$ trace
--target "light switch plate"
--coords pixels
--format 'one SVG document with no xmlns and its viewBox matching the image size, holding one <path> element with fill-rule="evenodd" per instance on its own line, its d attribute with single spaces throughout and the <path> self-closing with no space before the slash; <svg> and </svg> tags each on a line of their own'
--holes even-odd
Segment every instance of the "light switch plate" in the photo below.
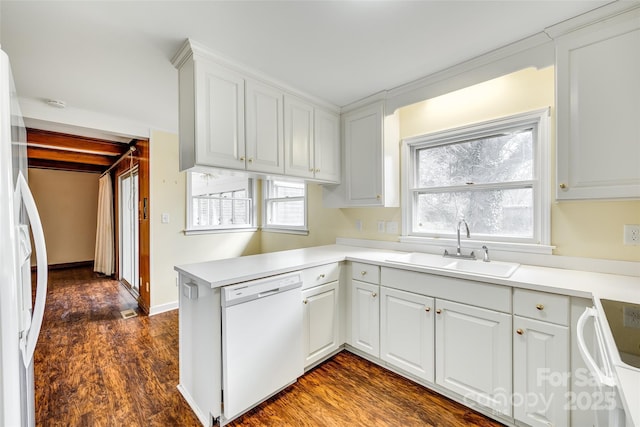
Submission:
<svg viewBox="0 0 640 427">
<path fill-rule="evenodd" d="M 169 213 L 162 213 L 161 216 L 161 223 L 166 224 L 168 224 L 170 221 L 170 217 Z"/>
<path fill-rule="evenodd" d="M 384 233 L 385 231 L 385 221 L 381 220 L 377 221 L 377 229 L 378 233 Z"/>
<path fill-rule="evenodd" d="M 624 245 L 631 245 L 636 246 L 640 245 L 640 225 L 636 224 L 625 224 L 624 227 L 624 234 L 623 241 Z"/>
</svg>

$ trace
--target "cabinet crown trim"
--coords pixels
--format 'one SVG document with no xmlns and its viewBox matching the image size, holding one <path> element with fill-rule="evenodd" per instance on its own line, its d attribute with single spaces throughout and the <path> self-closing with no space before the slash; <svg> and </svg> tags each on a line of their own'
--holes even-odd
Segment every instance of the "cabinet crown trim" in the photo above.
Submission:
<svg viewBox="0 0 640 427">
<path fill-rule="evenodd" d="M 179 69 L 188 59 L 211 61 L 219 65 L 226 67 L 247 77 L 275 87 L 291 95 L 297 96 L 307 100 L 323 108 L 336 113 L 340 113 L 340 107 L 316 96 L 306 93 L 287 84 L 250 67 L 240 62 L 234 60 L 194 40 L 189 38 L 184 43 L 174 56 L 171 61 L 175 68 Z"/>
</svg>

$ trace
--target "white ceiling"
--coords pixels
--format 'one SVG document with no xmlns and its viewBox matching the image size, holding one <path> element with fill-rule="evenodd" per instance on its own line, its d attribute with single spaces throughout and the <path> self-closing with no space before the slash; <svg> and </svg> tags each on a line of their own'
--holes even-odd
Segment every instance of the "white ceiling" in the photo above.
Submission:
<svg viewBox="0 0 640 427">
<path fill-rule="evenodd" d="M 177 72 L 169 62 L 186 38 L 190 38 L 230 58 L 331 103 L 342 106 L 382 90 L 390 89 L 540 32 L 544 28 L 608 3 L 594 0 L 424 1 L 146 1 L 60 1 L 4 0 L 0 3 L 1 21 L 0 43 L 10 58 L 18 93 L 22 98 L 34 100 L 63 99 L 70 107 L 128 119 L 159 129 L 177 131 Z"/>
</svg>

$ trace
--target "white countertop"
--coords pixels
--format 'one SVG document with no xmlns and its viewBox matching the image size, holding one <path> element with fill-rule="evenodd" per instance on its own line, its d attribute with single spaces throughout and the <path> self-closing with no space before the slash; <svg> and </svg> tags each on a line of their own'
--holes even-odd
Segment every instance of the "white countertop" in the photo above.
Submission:
<svg viewBox="0 0 640 427">
<path fill-rule="evenodd" d="M 315 247 L 283 251 L 176 266 L 175 270 L 198 283 L 214 288 L 325 264 L 344 260 L 373 263 L 389 267 L 454 277 L 471 280 L 587 298 L 603 298 L 640 304 L 640 277 L 598 273 L 564 269 L 521 265 L 510 278 L 491 277 L 474 274 L 436 269 L 410 265 L 401 265 L 385 261 L 404 252 L 342 245 L 328 245 Z"/>
</svg>

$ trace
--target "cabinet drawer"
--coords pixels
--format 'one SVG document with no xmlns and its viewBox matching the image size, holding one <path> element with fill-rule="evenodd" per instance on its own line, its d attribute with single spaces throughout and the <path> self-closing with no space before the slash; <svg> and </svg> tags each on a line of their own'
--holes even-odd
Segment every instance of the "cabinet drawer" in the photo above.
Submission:
<svg viewBox="0 0 640 427">
<path fill-rule="evenodd" d="M 302 271 L 303 283 L 302 289 L 306 289 L 339 280 L 339 263 L 333 263 L 305 269 Z"/>
<path fill-rule="evenodd" d="M 513 300 L 514 314 L 530 318 L 563 325 L 569 325 L 570 304 L 570 300 L 568 296 L 547 293 L 543 292 L 520 289 L 515 288 L 513 295 Z"/>
<path fill-rule="evenodd" d="M 363 263 L 353 262 L 352 265 L 352 279 L 370 283 L 379 284 L 380 282 L 380 267 L 378 266 Z"/>
</svg>

